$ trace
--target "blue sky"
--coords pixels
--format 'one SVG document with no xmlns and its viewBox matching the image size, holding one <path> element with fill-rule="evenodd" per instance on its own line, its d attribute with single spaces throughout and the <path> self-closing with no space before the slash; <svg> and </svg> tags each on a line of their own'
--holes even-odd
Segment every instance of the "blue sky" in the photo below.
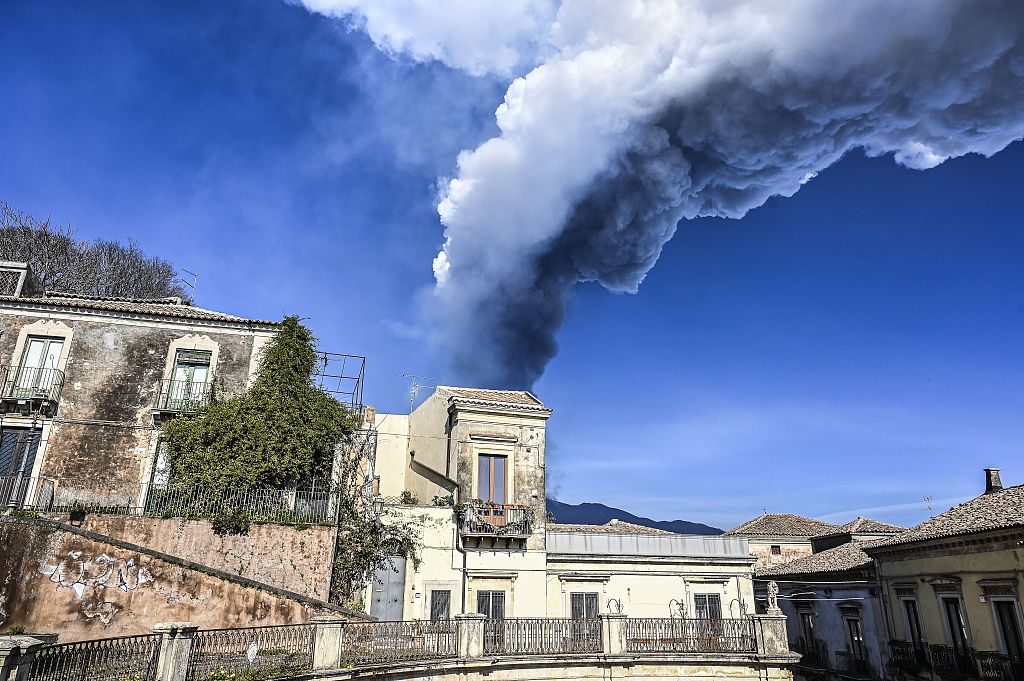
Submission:
<svg viewBox="0 0 1024 681">
<path fill-rule="evenodd" d="M 535 390 L 556 412 L 550 424 L 549 485 L 564 502 L 599 501 L 661 519 L 682 518 L 728 527 L 763 511 L 794 512 L 841 522 L 860 514 L 910 525 L 927 517 L 925 495 L 940 509 L 980 492 L 983 466 L 1001 466 L 1007 484 L 1023 482 L 1024 243 L 1018 206 L 1024 171 L 1024 146 L 1017 142 L 989 160 L 973 154 L 922 172 L 853 152 L 788 198 L 776 198 L 739 220 L 704 218 L 683 223 L 636 295 L 611 294 L 594 283 L 580 286 L 557 338 L 560 350 Z M 74 224 L 82 237 L 133 238 L 147 250 L 200 273 L 198 304 L 259 318 L 301 314 L 321 337 L 323 349 L 367 355 L 367 400 L 388 412 L 408 408 L 406 371 L 456 383 L 443 354 L 430 349 L 416 318 L 432 281 L 431 260 L 444 240 L 436 209 L 439 179 L 454 174 L 456 155 L 495 134 L 494 114 L 508 83 L 383 54 L 364 36 L 291 4 L 267 0 L 247 3 L 5 3 L 0 10 L 0 81 L 6 100 L 0 111 L 0 197 L 18 208 Z"/>
</svg>

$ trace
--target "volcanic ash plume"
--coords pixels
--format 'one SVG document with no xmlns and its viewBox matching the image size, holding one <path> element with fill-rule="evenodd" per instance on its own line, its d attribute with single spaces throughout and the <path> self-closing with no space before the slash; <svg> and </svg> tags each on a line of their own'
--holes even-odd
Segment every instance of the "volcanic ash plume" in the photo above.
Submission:
<svg viewBox="0 0 1024 681">
<path fill-rule="evenodd" d="M 528 1 L 501 3 L 508 15 L 499 22 L 481 18 L 477 3 L 402 2 L 417 11 L 391 11 L 342 0 L 307 0 L 310 7 L 359 21 L 379 45 L 467 70 L 504 76 L 519 70 L 496 114 L 500 135 L 459 156 L 457 176 L 449 182 L 439 208 L 446 242 L 434 262 L 439 330 L 465 380 L 488 386 L 530 387 L 557 351 L 555 337 L 576 282 L 596 281 L 613 291 L 635 292 L 682 220 L 700 216 L 740 217 L 774 195 L 789 196 L 852 148 L 874 155 L 892 153 L 897 164 L 923 170 L 971 152 L 991 155 L 1024 136 L 1024 4 L 1018 1 L 884 0 L 797 2 L 791 0 L 565 1 L 558 6 Z M 483 34 L 493 50 L 479 44 Z"/>
</svg>

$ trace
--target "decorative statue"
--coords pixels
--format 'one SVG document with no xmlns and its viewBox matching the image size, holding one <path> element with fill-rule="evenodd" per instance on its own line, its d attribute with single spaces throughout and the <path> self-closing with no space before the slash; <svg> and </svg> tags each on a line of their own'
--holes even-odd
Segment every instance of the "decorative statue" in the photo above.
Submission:
<svg viewBox="0 0 1024 681">
<path fill-rule="evenodd" d="M 781 611 L 778 605 L 778 599 L 779 587 L 775 581 L 769 581 L 767 585 L 767 613 L 776 613 Z"/>
</svg>

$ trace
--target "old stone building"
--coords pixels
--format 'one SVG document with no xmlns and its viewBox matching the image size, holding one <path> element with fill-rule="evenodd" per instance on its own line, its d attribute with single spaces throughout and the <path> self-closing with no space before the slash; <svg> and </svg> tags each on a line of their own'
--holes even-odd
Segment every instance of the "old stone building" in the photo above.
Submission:
<svg viewBox="0 0 1024 681">
<path fill-rule="evenodd" d="M 790 562 L 813 553 L 812 541 L 814 537 L 843 531 L 841 526 L 793 514 L 772 514 L 766 513 L 723 533 L 728 537 L 741 537 L 747 539 L 752 553 L 757 559 L 756 565 L 758 569 Z"/>
<path fill-rule="evenodd" d="M 15 505 L 31 497 L 49 496 L 55 506 L 69 506 L 78 502 L 93 508 L 127 508 L 144 506 L 149 486 L 166 479 L 166 459 L 159 455 L 160 422 L 175 415 L 200 411 L 214 390 L 228 395 L 244 390 L 256 370 L 261 348 L 275 333 L 275 324 L 200 308 L 179 299 L 133 300 L 50 292 L 30 294 L 27 266 L 17 263 L 0 263 L 0 282 L 8 286 L 0 296 L 0 362 L 3 368 L 0 413 L 0 503 Z"/>
<path fill-rule="evenodd" d="M 376 414 L 377 443 L 375 468 L 379 505 L 389 522 L 402 522 L 418 529 L 422 544 L 418 564 L 397 559 L 398 572 L 382 570 L 368 592 L 370 614 L 388 619 L 437 619 L 461 613 L 483 613 L 490 617 L 559 617 L 592 618 L 621 608 L 632 616 L 663 617 L 687 615 L 715 619 L 753 613 L 752 559 L 746 539 L 680 535 L 615 521 L 602 526 L 553 524 L 546 520 L 546 423 L 552 412 L 531 392 L 487 390 L 441 386 L 408 416 Z"/>
<path fill-rule="evenodd" d="M 986 469 L 984 493 L 889 539 L 864 546 L 864 551 L 874 560 L 888 616 L 888 632 L 893 678 L 913 679 L 925 677 L 1010 680 L 1024 678 L 1024 621 L 1020 601 L 1024 580 L 1024 485 L 1003 488 L 998 469 Z"/>
</svg>

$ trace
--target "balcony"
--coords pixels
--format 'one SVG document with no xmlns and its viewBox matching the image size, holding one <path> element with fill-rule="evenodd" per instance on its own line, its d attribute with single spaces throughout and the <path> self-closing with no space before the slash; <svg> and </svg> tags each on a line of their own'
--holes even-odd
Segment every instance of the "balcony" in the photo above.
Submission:
<svg viewBox="0 0 1024 681">
<path fill-rule="evenodd" d="M 516 538 L 525 538 L 530 536 L 533 530 L 534 514 L 533 509 L 524 506 L 486 503 L 477 501 L 464 504 L 458 511 L 460 532 L 464 536 Z"/>
<path fill-rule="evenodd" d="M 36 414 L 51 418 L 56 412 L 64 385 L 65 377 L 62 371 L 52 368 L 18 367 L 0 367 L 0 402 L 5 413 L 19 413 L 27 416 Z"/>
<path fill-rule="evenodd" d="M 890 664 L 897 669 L 912 674 L 929 669 L 931 665 L 927 643 L 917 643 L 899 640 L 889 640 Z"/>
<path fill-rule="evenodd" d="M 210 382 L 202 382 L 183 380 L 163 380 L 161 384 L 157 404 L 153 412 L 154 420 L 158 421 L 163 418 L 181 414 L 194 414 L 204 411 L 209 405 L 212 391 Z"/>
<path fill-rule="evenodd" d="M 824 642 L 816 638 L 813 638 L 808 640 L 803 637 L 798 637 L 792 645 L 792 650 L 800 654 L 801 658 L 800 664 L 804 666 L 822 669 L 827 669 L 829 666 L 829 660 L 828 649 Z"/>
<path fill-rule="evenodd" d="M 973 649 L 960 649 L 945 645 L 931 644 L 929 648 L 932 667 L 936 674 L 949 678 L 977 678 L 978 672 Z"/>
<path fill-rule="evenodd" d="M 873 678 L 873 674 L 869 662 L 863 654 L 858 654 L 845 650 L 843 651 L 835 651 L 836 666 L 838 671 L 848 676 L 860 678 Z"/>
</svg>

